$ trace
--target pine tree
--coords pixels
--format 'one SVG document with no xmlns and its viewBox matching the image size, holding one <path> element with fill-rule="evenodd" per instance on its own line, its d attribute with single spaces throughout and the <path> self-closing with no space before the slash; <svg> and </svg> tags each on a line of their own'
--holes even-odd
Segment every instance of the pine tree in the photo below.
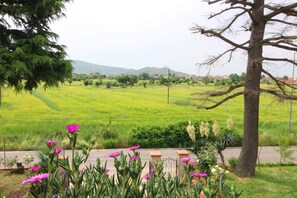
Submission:
<svg viewBox="0 0 297 198">
<path fill-rule="evenodd" d="M 57 44 L 58 35 L 51 31 L 50 26 L 51 23 L 64 16 L 65 4 L 71 0 L 0 0 L 0 86 L 5 86 L 13 88 L 17 91 L 26 90 L 31 91 L 42 83 L 45 88 L 54 86 L 58 86 L 59 82 L 63 82 L 65 78 L 70 77 L 72 73 L 72 68 L 71 61 L 66 59 L 65 46 Z"/>
</svg>

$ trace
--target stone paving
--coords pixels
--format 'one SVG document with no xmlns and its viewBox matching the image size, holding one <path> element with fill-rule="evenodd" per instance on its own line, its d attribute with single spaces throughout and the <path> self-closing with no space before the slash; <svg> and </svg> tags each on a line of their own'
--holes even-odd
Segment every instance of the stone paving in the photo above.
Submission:
<svg viewBox="0 0 297 198">
<path fill-rule="evenodd" d="M 132 154 L 132 151 L 128 151 L 127 149 L 93 149 L 90 154 L 89 158 L 85 165 L 87 165 L 90 163 L 95 163 L 97 158 L 101 158 L 100 159 L 103 165 L 107 161 L 107 166 L 110 170 L 111 173 L 115 171 L 113 164 L 113 157 L 107 157 L 107 154 L 117 151 L 123 151 L 125 154 L 130 153 Z M 162 159 L 169 157 L 172 158 L 177 158 L 177 152 L 178 148 L 155 148 L 151 149 L 137 149 L 140 153 L 141 159 L 143 163 L 146 163 L 146 168 L 148 171 L 148 164 L 150 160 L 150 152 L 155 151 L 159 151 L 162 155 Z M 278 147 L 259 147 L 259 151 L 261 148 L 260 157 L 260 162 L 278 162 L 280 157 L 279 153 L 275 149 Z M 4 151 L 0 151 L 0 158 L 4 158 L 4 156 L 9 157 L 17 156 L 19 161 L 23 162 L 23 158 L 26 153 L 33 155 L 36 163 L 38 160 L 37 151 L 6 151 L 4 155 Z M 240 147 L 232 147 L 222 151 L 225 157 L 225 161 L 232 157 L 238 157 L 240 153 Z M 294 150 L 294 154 L 293 156 L 295 161 L 297 161 L 297 147 L 292 147 Z M 71 152 L 72 151 L 68 150 L 63 153 L 71 159 Z M 3 168 L 3 165 L 0 166 Z"/>
</svg>

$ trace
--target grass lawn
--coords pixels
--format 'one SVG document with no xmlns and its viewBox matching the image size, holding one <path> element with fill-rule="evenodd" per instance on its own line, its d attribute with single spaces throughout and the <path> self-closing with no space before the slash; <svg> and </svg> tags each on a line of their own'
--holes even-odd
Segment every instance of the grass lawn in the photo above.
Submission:
<svg viewBox="0 0 297 198">
<path fill-rule="evenodd" d="M 241 197 L 246 198 L 290 198 L 297 197 L 297 166 L 287 166 L 282 168 L 281 172 L 278 167 L 261 167 L 260 171 L 257 171 L 255 177 L 250 179 L 244 178 L 245 179 L 239 178 L 233 175 L 230 180 L 235 183 L 237 189 L 243 189 L 243 193 Z"/>
<path fill-rule="evenodd" d="M 229 175 L 227 183 L 230 184 L 235 183 L 237 190 L 243 190 L 243 194 L 239 197 L 246 198 L 288 198 L 297 197 L 297 166 L 290 167 L 282 167 L 282 170 L 280 172 L 278 167 L 261 167 L 261 172 L 257 171 L 255 178 L 247 178 L 243 179 L 237 177 L 232 174 Z M 21 185 L 21 182 L 26 179 L 26 175 L 11 174 L 6 171 L 0 171 L 0 197 L 9 196 L 11 191 L 15 195 L 25 195 L 27 191 L 29 184 Z"/>
<path fill-rule="evenodd" d="M 4 170 L 0 170 L 0 196 L 1 198 L 5 196 L 6 197 L 20 197 L 27 194 L 26 193 L 28 188 L 29 187 L 25 185 L 21 185 L 21 182 L 27 178 L 26 174 L 11 174 L 10 171 Z"/>
</svg>

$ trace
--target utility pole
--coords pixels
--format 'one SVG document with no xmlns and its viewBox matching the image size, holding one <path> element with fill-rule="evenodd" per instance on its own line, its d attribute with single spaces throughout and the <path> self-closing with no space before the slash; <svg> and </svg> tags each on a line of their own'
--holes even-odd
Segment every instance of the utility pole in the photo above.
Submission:
<svg viewBox="0 0 297 198">
<path fill-rule="evenodd" d="M 293 101 L 291 99 L 290 102 L 290 113 L 289 122 L 288 131 L 291 132 L 292 124 L 292 105 Z M 291 95 L 293 95 L 294 87 L 293 89 L 294 83 L 294 76 L 295 64 L 293 64 L 292 80 L 291 84 L 292 88 L 291 91 Z M 294 56 L 294 62 L 296 61 L 295 57 L 296 53 L 295 51 Z"/>
<path fill-rule="evenodd" d="M 169 89 L 170 85 L 169 77 L 170 73 L 170 69 L 168 67 L 168 74 L 167 85 L 168 89 L 167 98 L 167 104 L 169 104 L 169 99 L 170 87 Z"/>
</svg>

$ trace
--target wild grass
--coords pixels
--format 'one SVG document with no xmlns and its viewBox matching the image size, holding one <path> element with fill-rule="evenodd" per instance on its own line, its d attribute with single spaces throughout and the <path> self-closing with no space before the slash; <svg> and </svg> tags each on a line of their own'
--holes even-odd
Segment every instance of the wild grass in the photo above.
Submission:
<svg viewBox="0 0 297 198">
<path fill-rule="evenodd" d="M 16 94 L 11 90 L 3 90 L 2 100 L 3 104 L 0 108 L 0 134 L 2 138 L 0 144 L 3 144 L 3 138 L 6 138 L 6 147 L 10 150 L 21 150 L 34 149 L 48 139 L 53 137 L 59 139 L 65 131 L 66 124 L 78 123 L 81 127 L 80 132 L 85 141 L 92 142 L 92 145 L 97 148 L 117 146 L 118 147 L 124 147 L 128 145 L 130 130 L 138 126 L 157 125 L 164 126 L 182 121 L 193 120 L 217 120 L 224 126 L 228 117 L 232 117 L 234 121 L 236 132 L 242 134 L 243 124 L 243 97 L 239 97 L 229 101 L 215 109 L 209 110 L 198 109 L 191 104 L 198 104 L 201 102 L 193 99 L 198 96 L 192 93 L 202 92 L 213 89 L 221 89 L 220 87 L 206 86 L 174 86 L 170 88 L 170 104 L 167 104 L 167 87 L 155 86 L 149 86 L 145 88 L 141 86 L 107 89 L 103 86 L 99 87 L 91 86 L 86 87 L 78 82 L 74 82 L 71 86 L 66 84 L 59 87 L 46 90 L 39 88 L 31 93 L 23 93 Z M 260 120 L 259 131 L 263 138 L 262 144 L 267 145 L 277 144 L 276 140 L 279 136 L 289 134 L 288 130 L 289 110 L 289 102 L 285 102 L 277 101 L 272 97 L 268 95 L 261 95 Z M 115 133 L 116 137 L 108 137 L 102 136 L 102 134 L 111 132 Z M 292 122 L 293 130 L 297 131 L 297 122 Z M 293 118 L 297 117 L 297 113 L 293 112 Z M 291 141 L 291 144 L 297 144 L 297 141 Z M 297 105 L 294 101 L 293 105 Z"/>
</svg>

